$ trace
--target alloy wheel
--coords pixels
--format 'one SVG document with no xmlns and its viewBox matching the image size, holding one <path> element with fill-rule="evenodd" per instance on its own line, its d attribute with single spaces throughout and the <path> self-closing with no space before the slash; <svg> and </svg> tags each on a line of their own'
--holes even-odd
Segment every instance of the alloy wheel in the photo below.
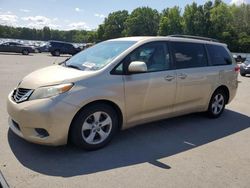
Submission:
<svg viewBox="0 0 250 188">
<path fill-rule="evenodd" d="M 110 116 L 107 113 L 100 111 L 93 113 L 86 118 L 82 126 L 82 138 L 89 144 L 97 144 L 101 143 L 106 140 L 110 133 L 112 128 L 112 120 Z"/>
<path fill-rule="evenodd" d="M 224 96 L 222 94 L 218 93 L 217 96 L 216 94 L 213 100 L 212 106 L 212 110 L 213 114 L 217 115 L 218 114 L 223 110 L 224 104 Z"/>
</svg>

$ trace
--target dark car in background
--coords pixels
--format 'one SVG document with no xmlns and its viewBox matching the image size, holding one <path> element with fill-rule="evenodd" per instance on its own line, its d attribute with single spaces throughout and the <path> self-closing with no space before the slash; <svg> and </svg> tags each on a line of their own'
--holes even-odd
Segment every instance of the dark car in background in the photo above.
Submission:
<svg viewBox="0 0 250 188">
<path fill-rule="evenodd" d="M 65 42 L 57 41 L 50 41 L 49 44 L 49 52 L 50 52 L 52 56 L 60 56 L 62 54 L 67 54 L 74 55 L 81 51 L 81 48 L 77 47 L 76 48 L 73 44 Z"/>
<path fill-rule="evenodd" d="M 29 55 L 29 53 L 33 53 L 35 52 L 35 48 L 33 47 L 28 46 L 20 43 L 14 42 L 6 42 L 1 44 L 0 45 L 0 52 L 9 52 L 22 53 L 24 55 Z"/>
<path fill-rule="evenodd" d="M 39 53 L 45 52 L 49 52 L 49 44 L 45 43 L 47 44 L 44 44 L 36 48 L 36 49 L 38 52 Z"/>
<path fill-rule="evenodd" d="M 245 76 L 246 74 L 250 74 L 250 59 L 246 59 L 240 66 L 240 72 L 241 76 Z"/>
</svg>

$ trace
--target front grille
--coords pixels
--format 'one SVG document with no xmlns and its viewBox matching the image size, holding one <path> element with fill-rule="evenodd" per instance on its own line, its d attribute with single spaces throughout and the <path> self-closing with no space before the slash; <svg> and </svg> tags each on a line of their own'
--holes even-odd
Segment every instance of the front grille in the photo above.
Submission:
<svg viewBox="0 0 250 188">
<path fill-rule="evenodd" d="M 30 89 L 18 88 L 16 89 L 15 89 L 12 96 L 15 102 L 19 103 L 25 101 L 29 98 L 33 91 L 33 90 Z"/>
</svg>

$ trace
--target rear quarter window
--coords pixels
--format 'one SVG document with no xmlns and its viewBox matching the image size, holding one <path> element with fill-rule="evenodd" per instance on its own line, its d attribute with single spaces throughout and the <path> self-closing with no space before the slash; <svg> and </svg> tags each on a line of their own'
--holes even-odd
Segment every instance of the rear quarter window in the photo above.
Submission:
<svg viewBox="0 0 250 188">
<path fill-rule="evenodd" d="M 213 66 L 226 65 L 228 65 L 232 64 L 232 59 L 229 53 L 225 47 L 217 45 L 207 45 L 208 55 L 209 53 L 211 63 Z"/>
</svg>

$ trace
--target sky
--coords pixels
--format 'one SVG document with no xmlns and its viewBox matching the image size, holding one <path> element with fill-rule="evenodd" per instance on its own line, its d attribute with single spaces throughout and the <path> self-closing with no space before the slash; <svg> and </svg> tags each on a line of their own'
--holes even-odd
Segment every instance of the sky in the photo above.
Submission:
<svg viewBox="0 0 250 188">
<path fill-rule="evenodd" d="M 106 16 L 113 11 L 122 10 L 127 10 L 130 12 L 137 7 L 148 6 L 162 12 L 163 8 L 178 6 L 182 9 L 184 9 L 185 5 L 195 2 L 198 4 L 203 4 L 208 0 L 176 0 L 172 1 L 166 0 L 100 0 L 32 0 L 0 0 L 0 25 L 7 25 L 17 27 L 26 27 L 39 29 L 47 26 L 53 29 L 65 30 L 78 29 L 92 30 L 97 29 L 99 24 L 103 23 Z M 224 0 L 225 3 L 230 4 L 234 3 L 238 5 L 242 3 L 250 3 L 250 0 Z"/>
</svg>

